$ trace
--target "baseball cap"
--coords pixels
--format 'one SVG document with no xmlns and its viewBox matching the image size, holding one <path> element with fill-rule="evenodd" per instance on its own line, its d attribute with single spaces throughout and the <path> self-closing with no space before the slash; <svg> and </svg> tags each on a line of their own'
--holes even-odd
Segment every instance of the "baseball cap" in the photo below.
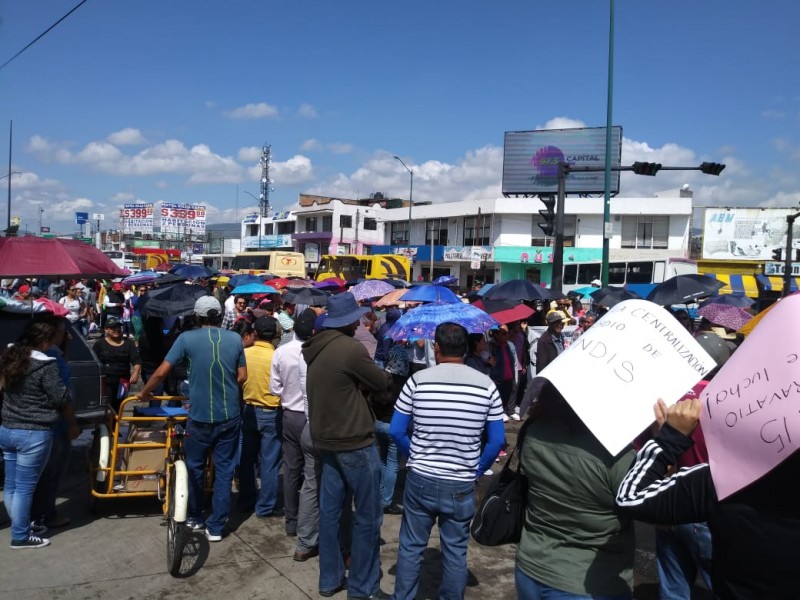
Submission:
<svg viewBox="0 0 800 600">
<path fill-rule="evenodd" d="M 275 339 L 278 335 L 279 322 L 273 317 L 263 316 L 256 319 L 254 325 L 254 329 L 260 339 L 269 341 Z"/>
<path fill-rule="evenodd" d="M 117 291 L 124 289 L 122 283 L 118 282 L 117 282 L 112 285 L 112 290 Z"/>
<path fill-rule="evenodd" d="M 306 340 L 313 336 L 314 324 L 317 317 L 316 312 L 310 308 L 308 308 L 299 315 L 295 321 L 294 327 L 294 331 L 298 339 L 302 340 Z"/>
<path fill-rule="evenodd" d="M 209 312 L 213 310 L 217 311 L 218 314 L 221 314 L 221 306 L 218 300 L 212 296 L 202 296 L 195 301 L 194 311 L 198 316 L 205 317 L 209 316 Z"/>
<path fill-rule="evenodd" d="M 29 285 L 21 285 L 18 289 L 18 293 L 22 294 L 29 293 L 30 293 L 31 289 Z"/>
<path fill-rule="evenodd" d="M 118 319 L 113 317 L 108 317 L 105 323 L 105 328 L 120 328 L 122 327 L 122 323 Z"/>
</svg>

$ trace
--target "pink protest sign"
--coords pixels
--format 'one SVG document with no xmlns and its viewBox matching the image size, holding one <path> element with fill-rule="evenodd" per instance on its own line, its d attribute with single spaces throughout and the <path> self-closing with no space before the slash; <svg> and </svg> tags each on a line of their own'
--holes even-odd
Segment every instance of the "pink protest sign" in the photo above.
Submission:
<svg viewBox="0 0 800 600">
<path fill-rule="evenodd" d="M 712 476 L 720 501 L 760 478 L 790 456 L 800 447 L 800 294 L 785 298 L 763 318 L 705 389 L 701 396 L 704 408 L 701 419 L 709 455 Z"/>
</svg>

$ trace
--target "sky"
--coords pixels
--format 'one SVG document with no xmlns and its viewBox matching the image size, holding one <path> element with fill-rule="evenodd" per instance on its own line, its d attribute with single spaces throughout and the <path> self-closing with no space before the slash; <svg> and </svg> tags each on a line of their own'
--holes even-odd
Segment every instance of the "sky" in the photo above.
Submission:
<svg viewBox="0 0 800 600">
<path fill-rule="evenodd" d="M 20 216 L 23 230 L 36 231 L 38 218 L 54 232 L 74 232 L 76 211 L 105 214 L 105 227 L 113 227 L 122 204 L 165 201 L 207 205 L 209 223 L 233 221 L 255 210 L 259 191 L 261 146 L 272 145 L 271 203 L 278 211 L 292 206 L 301 192 L 352 199 L 380 192 L 389 197 L 408 198 L 409 174 L 393 156 L 398 155 L 414 172 L 413 200 L 439 202 L 500 197 L 504 131 L 606 125 L 610 4 L 605 0 L 575 0 L 569 4 L 528 0 L 347 1 L 89 0 L 0 71 L 0 194 L 5 198 L 9 163 L 9 131 L 12 120 L 11 175 L 12 216 Z M 796 207 L 800 202 L 800 77 L 798 73 L 800 4 L 793 0 L 640 2 L 617 0 L 614 20 L 613 123 L 623 128 L 622 165 L 641 160 L 675 166 L 695 166 L 706 160 L 728 165 L 719 178 L 692 172 L 661 172 L 655 178 L 622 173 L 620 196 L 641 197 L 690 184 L 697 206 Z M 75 0 L 0 0 L 0 65 L 80 3 Z M 536 199 L 519 199 L 537 210 L 542 206 Z"/>
</svg>

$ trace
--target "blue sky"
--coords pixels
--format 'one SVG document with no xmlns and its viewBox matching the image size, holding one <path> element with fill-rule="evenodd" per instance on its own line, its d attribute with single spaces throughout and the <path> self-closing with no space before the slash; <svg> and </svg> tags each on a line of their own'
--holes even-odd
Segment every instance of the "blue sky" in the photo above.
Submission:
<svg viewBox="0 0 800 600">
<path fill-rule="evenodd" d="M 273 206 L 286 208 L 303 192 L 352 198 L 378 192 L 397 197 L 408 196 L 408 174 L 392 156 L 398 154 L 414 171 L 414 200 L 435 202 L 499 196 L 501 187 L 503 132 L 510 130 L 605 125 L 609 4 L 601 0 L 576 0 L 570 3 L 498 0 L 494 2 L 472 0 L 392 3 L 361 0 L 330 1 L 91 0 L 0 72 L 0 174 L 7 172 L 9 120 L 14 122 L 12 177 L 12 213 L 34 230 L 41 201 L 44 224 L 64 233 L 74 231 L 74 211 L 103 212 L 112 223 L 122 203 L 167 201 L 207 204 L 209 222 L 230 221 L 239 216 L 252 211 L 259 188 L 258 156 L 263 143 L 272 144 Z M 624 127 L 623 165 L 642 159 L 680 167 L 711 160 L 729 165 L 719 179 L 695 173 L 662 172 L 654 178 L 623 174 L 620 196 L 640 196 L 690 183 L 698 204 L 730 206 L 796 206 L 800 200 L 800 86 L 798 74 L 800 4 L 790 0 L 637 2 L 616 0 L 613 122 Z M 79 0 L 0 0 L 0 63 L 4 62 L 77 4 Z"/>
</svg>

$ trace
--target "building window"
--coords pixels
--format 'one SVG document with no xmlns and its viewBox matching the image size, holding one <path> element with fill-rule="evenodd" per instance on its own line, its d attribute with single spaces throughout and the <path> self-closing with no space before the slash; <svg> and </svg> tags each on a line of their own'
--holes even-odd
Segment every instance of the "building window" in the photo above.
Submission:
<svg viewBox="0 0 800 600">
<path fill-rule="evenodd" d="M 409 245 L 408 230 L 408 221 L 402 221 L 400 222 L 395 222 L 391 223 L 391 244 L 396 245 Z"/>
<path fill-rule="evenodd" d="M 637 215 L 633 216 L 622 216 L 622 235 L 621 248 L 667 249 L 668 245 L 669 231 L 669 216 L 647 215 Z"/>
<path fill-rule="evenodd" d="M 288 221 L 286 222 L 281 222 L 277 223 L 277 234 L 280 235 L 291 234 L 295 233 L 295 221 Z"/>
<path fill-rule="evenodd" d="M 373 218 L 365 217 L 364 220 L 364 230 L 370 230 L 374 231 L 377 230 L 377 219 Z"/>
<path fill-rule="evenodd" d="M 333 219 L 332 215 L 327 215 L 322 217 L 322 232 L 332 232 L 332 225 Z"/>
<path fill-rule="evenodd" d="M 340 222 L 339 224 L 340 228 L 352 228 L 352 215 L 340 215 Z"/>
<path fill-rule="evenodd" d="M 490 245 L 490 230 L 491 220 L 489 215 L 465 216 L 464 223 L 464 240 L 463 244 L 466 246 L 479 246 Z"/>
<path fill-rule="evenodd" d="M 426 244 L 443 245 L 447 245 L 448 241 L 447 218 L 441 219 L 431 219 L 426 221 Z"/>
<path fill-rule="evenodd" d="M 265 235 L 273 235 L 273 224 L 271 223 L 267 224 L 265 224 Z"/>
<path fill-rule="evenodd" d="M 304 231 L 309 232 L 317 232 L 317 217 L 306 217 L 305 222 L 305 226 Z"/>
</svg>

